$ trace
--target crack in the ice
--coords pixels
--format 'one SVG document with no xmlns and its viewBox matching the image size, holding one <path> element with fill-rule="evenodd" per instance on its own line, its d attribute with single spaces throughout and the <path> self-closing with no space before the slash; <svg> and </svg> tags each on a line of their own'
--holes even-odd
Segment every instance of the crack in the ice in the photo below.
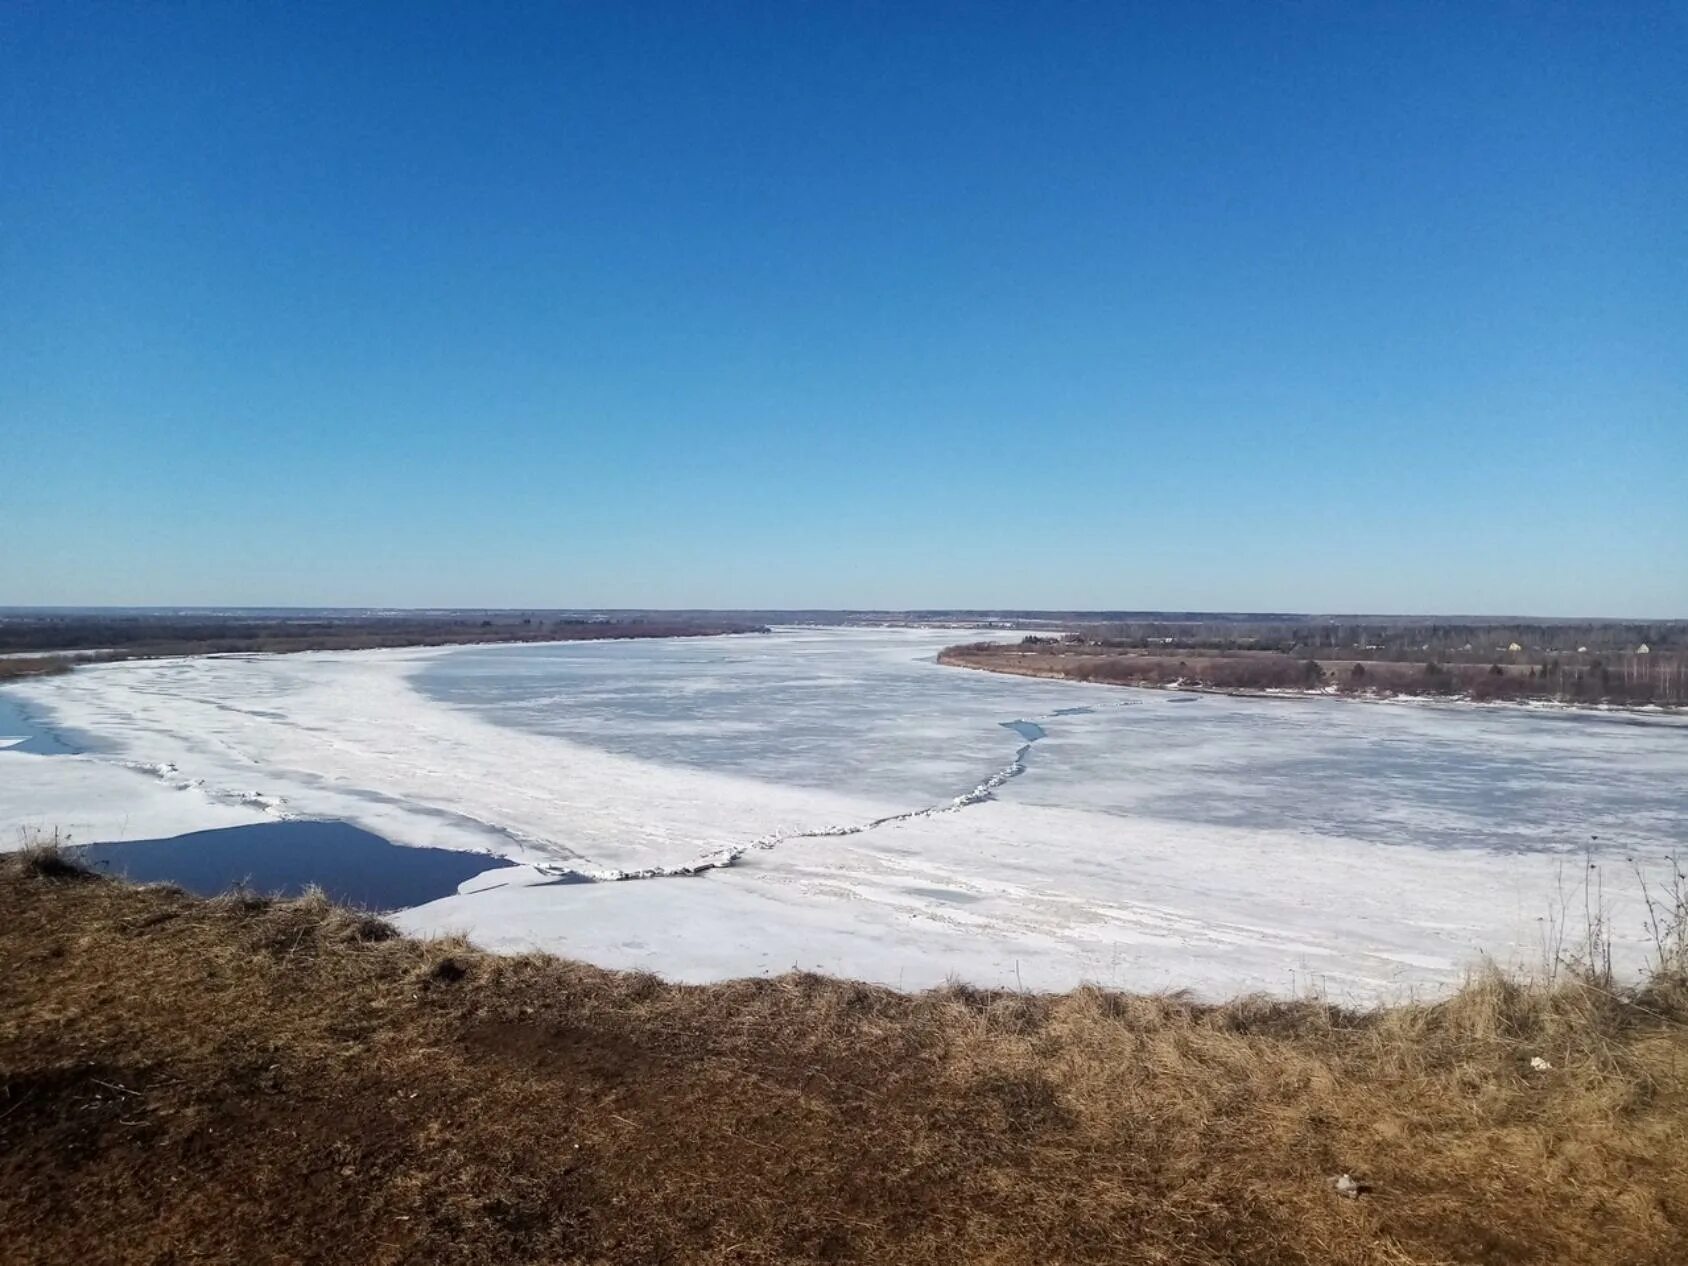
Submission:
<svg viewBox="0 0 1688 1266">
<path fill-rule="evenodd" d="M 1036 721 L 1018 720 L 998 723 L 1014 731 L 1024 739 L 1009 763 L 966 792 L 945 803 L 884 816 L 861 823 L 803 831 L 772 833 L 744 843 L 728 845 L 683 864 L 622 870 L 576 871 L 541 865 L 538 869 L 557 876 L 551 883 L 622 882 L 647 879 L 689 877 L 733 866 L 754 850 L 770 850 L 780 845 L 802 840 L 854 836 L 891 824 L 955 813 L 994 798 L 994 793 L 1008 782 L 1026 772 L 1026 761 L 1033 745 L 1048 734 Z"/>
</svg>

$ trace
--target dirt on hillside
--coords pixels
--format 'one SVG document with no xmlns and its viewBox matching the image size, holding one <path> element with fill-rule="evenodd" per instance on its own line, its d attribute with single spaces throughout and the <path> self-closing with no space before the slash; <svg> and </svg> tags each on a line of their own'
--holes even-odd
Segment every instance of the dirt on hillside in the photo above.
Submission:
<svg viewBox="0 0 1688 1266">
<path fill-rule="evenodd" d="M 209 900 L 82 875 L 48 855 L 0 859 L 0 1260 L 9 1263 L 1093 1263 L 1680 1263 L 1688 1260 L 1688 1043 L 1679 986 L 1622 999 L 1578 985 L 1535 987 L 1487 975 L 1445 1003 L 1352 1015 L 1315 1004 L 1244 1000 L 1220 1007 L 1088 990 L 1048 997 L 951 989 L 916 995 L 804 975 L 690 988 L 543 957 L 493 957 L 455 941 L 417 942 L 317 898 L 278 904 L 240 895 Z"/>
</svg>

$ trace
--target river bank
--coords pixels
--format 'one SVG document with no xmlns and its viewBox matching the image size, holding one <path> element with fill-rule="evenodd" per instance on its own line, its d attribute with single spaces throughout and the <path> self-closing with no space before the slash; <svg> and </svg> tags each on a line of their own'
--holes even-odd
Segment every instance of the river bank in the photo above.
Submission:
<svg viewBox="0 0 1688 1266">
<path fill-rule="evenodd" d="M 1033 678 L 1246 698 L 1332 698 L 1367 701 L 1408 700 L 1500 704 L 1610 712 L 1683 713 L 1683 704 L 1603 698 L 1586 694 L 1567 696 L 1527 664 L 1446 664 L 1329 658 L 1303 659 L 1271 653 L 1206 654 L 1195 651 L 1162 654 L 1080 651 L 1057 644 L 979 643 L 947 647 L 936 656 L 941 665 Z"/>
<path fill-rule="evenodd" d="M 1681 982 L 1662 974 L 1637 987 L 1563 972 L 1554 983 L 1482 973 L 1444 1002 L 1345 1012 L 1318 1001 L 1241 1000 L 1215 1005 L 1087 988 L 1055 996 L 951 987 L 914 995 L 809 974 L 685 987 L 542 955 L 500 958 L 452 940 L 416 940 L 322 899 L 203 898 L 84 876 L 47 853 L 0 859 L 0 997 L 0 1208 L 7 1261 L 231 1260 L 244 1256 L 371 1262 L 883 1262 L 1106 1263 L 1151 1256 L 1166 1266 L 1201 1263 L 1678 1262 L 1688 1253 L 1688 1057 Z"/>
</svg>

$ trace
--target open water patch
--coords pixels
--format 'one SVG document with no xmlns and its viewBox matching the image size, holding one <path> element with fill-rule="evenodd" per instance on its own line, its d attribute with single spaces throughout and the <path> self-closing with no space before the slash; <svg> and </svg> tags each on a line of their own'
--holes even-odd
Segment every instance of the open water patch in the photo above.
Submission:
<svg viewBox="0 0 1688 1266">
<path fill-rule="evenodd" d="M 44 755 L 74 755 L 82 750 L 63 735 L 42 723 L 27 711 L 15 697 L 0 690 L 0 749 Z"/>
<path fill-rule="evenodd" d="M 66 851 L 87 867 L 142 883 L 167 882 L 205 896 L 244 886 L 260 893 L 291 897 L 316 884 L 337 902 L 378 911 L 404 909 L 455 894 L 466 879 L 516 863 L 493 854 L 398 845 L 342 821 L 292 820 L 199 831 L 169 838 L 83 845 Z"/>
</svg>

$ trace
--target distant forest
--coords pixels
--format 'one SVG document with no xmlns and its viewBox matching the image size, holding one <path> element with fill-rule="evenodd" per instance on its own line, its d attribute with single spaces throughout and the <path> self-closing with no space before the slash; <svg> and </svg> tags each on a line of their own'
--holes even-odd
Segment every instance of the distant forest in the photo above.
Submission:
<svg viewBox="0 0 1688 1266">
<path fill-rule="evenodd" d="M 0 680 L 67 671 L 78 663 L 212 653 L 277 653 L 503 642 L 567 641 L 696 636 L 767 631 L 765 626 L 735 621 L 640 616 L 618 619 L 584 616 L 546 616 L 503 612 L 471 613 L 319 614 L 295 616 L 128 613 L 22 613 L 0 614 L 0 657 Z"/>
<path fill-rule="evenodd" d="M 1451 662 L 1476 662 L 1491 653 L 1508 651 L 1514 644 L 1533 654 L 1593 652 L 1613 654 L 1633 651 L 1645 644 L 1652 651 L 1688 649 L 1688 621 L 1636 622 L 1588 621 L 1423 621 L 1370 617 L 1346 617 L 1323 620 L 1293 620 L 1226 617 L 1220 619 L 1100 621 L 1075 624 L 1072 629 L 1094 643 L 1149 646 L 1168 643 L 1192 648 L 1273 650 L 1290 654 L 1329 649 L 1368 652 L 1362 658 L 1419 659 L 1429 654 Z"/>
<path fill-rule="evenodd" d="M 1347 693 L 1465 696 L 1476 700 L 1535 699 L 1582 703 L 1683 705 L 1688 702 L 1688 622 L 1308 622 L 1223 620 L 1097 622 L 1062 633 L 1032 634 L 1018 644 L 982 643 L 948 649 L 940 659 L 950 664 L 1114 684 L 1169 685 L 1226 690 L 1332 690 Z"/>
</svg>

